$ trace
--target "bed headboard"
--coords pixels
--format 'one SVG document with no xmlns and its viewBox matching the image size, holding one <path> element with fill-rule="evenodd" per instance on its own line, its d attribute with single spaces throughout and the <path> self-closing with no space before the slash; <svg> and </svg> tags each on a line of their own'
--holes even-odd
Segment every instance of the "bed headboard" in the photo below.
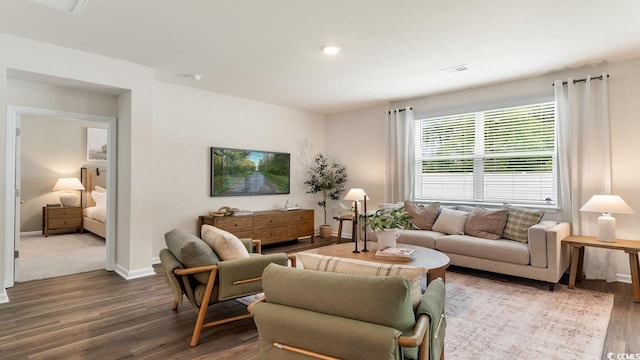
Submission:
<svg viewBox="0 0 640 360">
<path fill-rule="evenodd" d="M 82 207 L 84 208 L 96 205 L 91 195 L 91 193 L 96 185 L 101 187 L 106 188 L 106 181 L 107 177 L 105 168 L 95 167 L 81 167 L 81 181 L 85 189 L 82 196 Z"/>
</svg>

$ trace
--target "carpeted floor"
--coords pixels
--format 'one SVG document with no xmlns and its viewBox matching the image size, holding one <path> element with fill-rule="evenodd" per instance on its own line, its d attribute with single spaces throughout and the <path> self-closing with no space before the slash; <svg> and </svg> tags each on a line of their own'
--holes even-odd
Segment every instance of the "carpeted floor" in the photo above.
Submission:
<svg viewBox="0 0 640 360">
<path fill-rule="evenodd" d="M 93 234 L 86 232 L 82 234 L 58 234 L 47 237 L 40 235 L 30 235 L 22 236 L 20 240 L 20 255 L 17 262 L 17 282 L 23 282 L 40 279 L 50 278 L 95 270 L 104 269 L 106 255 L 105 240 Z"/>
<path fill-rule="evenodd" d="M 613 295 L 578 289 L 568 289 L 566 285 L 558 284 L 553 292 L 546 290 L 546 286 L 538 288 L 455 273 L 447 271 L 447 301 L 446 305 L 447 327 L 445 341 L 446 357 L 452 359 L 594 359 L 601 359 L 605 339 L 613 305 Z"/>
</svg>

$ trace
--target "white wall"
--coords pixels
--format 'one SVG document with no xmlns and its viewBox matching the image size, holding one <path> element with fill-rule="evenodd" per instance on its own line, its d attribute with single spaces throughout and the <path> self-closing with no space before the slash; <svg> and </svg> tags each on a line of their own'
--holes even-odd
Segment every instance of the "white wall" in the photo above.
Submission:
<svg viewBox="0 0 640 360">
<path fill-rule="evenodd" d="M 345 187 L 347 191 L 351 188 L 362 188 L 366 192 L 370 199 L 367 203 L 368 209 L 377 209 L 384 201 L 385 146 L 385 127 L 384 122 L 387 106 L 381 106 L 361 110 L 332 115 L 327 117 L 326 128 L 326 155 L 340 163 L 345 165 L 349 179 Z M 333 201 L 328 208 L 328 218 L 338 215 L 341 208 Z M 343 230 L 343 235 L 351 237 L 351 226 L 346 226 Z M 340 201 L 347 206 L 351 206 L 350 201 L 342 200 Z M 337 229 L 336 221 L 328 221 L 332 226 Z"/>
<path fill-rule="evenodd" d="M 305 193 L 304 182 L 305 173 L 315 153 L 324 151 L 325 128 L 323 115 L 296 110 L 163 82 L 155 82 L 154 100 L 153 154 L 149 155 L 153 163 L 153 206 L 148 210 L 153 213 L 153 254 L 157 256 L 160 249 L 164 247 L 164 233 L 174 228 L 179 228 L 192 232 L 196 231 L 197 217 L 224 206 L 228 206 L 255 211 L 270 210 L 283 206 L 287 199 L 305 208 L 314 209 L 313 197 Z M 210 161 L 209 148 L 215 146 L 291 153 L 291 186 L 289 195 L 209 197 Z M 320 211 L 316 211 L 316 229 L 320 222 Z"/>
<path fill-rule="evenodd" d="M 609 84 L 613 178 L 612 182 L 613 192 L 622 196 L 635 211 L 636 215 L 617 215 L 617 234 L 618 238 L 640 239 L 640 229 L 637 225 L 640 221 L 640 190 L 637 184 L 640 183 L 640 168 L 637 164 L 637 158 L 640 153 L 640 142 L 636 139 L 640 131 L 640 122 L 638 116 L 640 109 L 640 58 L 611 63 L 605 63 L 574 69 L 568 69 L 537 77 L 483 87 L 407 100 L 390 104 L 390 108 L 414 107 L 416 116 L 441 114 L 451 110 L 461 108 L 471 110 L 489 105 L 497 105 L 520 101 L 529 98 L 553 97 L 553 83 L 555 79 L 582 78 L 587 75 L 598 76 L 604 71 L 610 73 Z M 356 112 L 327 116 L 327 134 L 332 133 L 340 129 L 353 129 L 368 120 L 373 121 L 384 122 L 384 117 L 373 119 L 370 114 L 378 109 L 364 109 Z M 361 152 L 349 151 L 333 137 L 327 136 L 326 149 L 341 148 L 345 163 L 368 162 L 370 167 L 384 168 L 384 157 L 366 156 Z M 628 278 L 629 272 L 628 256 L 621 252 L 614 252 L 617 273 L 622 280 Z M 380 124 L 369 123 L 362 134 L 362 138 L 371 139 L 379 139 Z M 366 191 L 383 194 L 383 181 L 372 178 Z M 377 176 L 383 177 L 383 173 Z"/>
<path fill-rule="evenodd" d="M 116 247 L 128 252 L 129 257 L 116 257 L 116 270 L 125 277 L 130 278 L 147 275 L 153 272 L 151 260 L 152 218 L 149 210 L 152 206 L 151 192 L 149 186 L 152 181 L 151 158 L 153 154 L 152 144 L 153 94 L 153 69 L 140 65 L 4 34 L 0 34 L 0 108 L 5 109 L 11 104 L 7 97 L 8 80 L 7 75 L 9 69 L 87 83 L 111 89 L 120 89 L 122 93 L 129 94 L 129 98 L 118 97 L 118 182 L 118 194 Z M 7 165 L 6 150 L 6 111 L 0 111 L 0 162 L 0 174 L 6 174 Z M 2 288 L 6 287 L 9 264 L 6 260 L 8 246 L 1 246 L 0 251 L 0 278 L 3 284 Z M 11 220 L 5 213 L 4 221 L 0 222 L 0 231 L 3 245 L 9 244 L 8 234 L 13 225 Z M 3 176 L 0 183 L 3 190 L 0 195 L 0 203 L 5 204 L 13 199 L 6 198 L 6 194 L 11 192 L 7 187 L 7 177 Z"/>
</svg>

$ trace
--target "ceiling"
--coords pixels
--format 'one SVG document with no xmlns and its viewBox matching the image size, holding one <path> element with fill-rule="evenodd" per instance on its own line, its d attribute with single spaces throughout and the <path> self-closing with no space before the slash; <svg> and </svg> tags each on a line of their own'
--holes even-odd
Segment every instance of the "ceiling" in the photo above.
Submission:
<svg viewBox="0 0 640 360">
<path fill-rule="evenodd" d="M 157 79 L 249 99 L 325 114 L 335 113 L 384 104 L 388 102 L 535 76 L 562 69 L 609 61 L 640 57 L 640 0 L 457 0 L 88 0 L 80 16 L 49 9 L 24 0 L 1 0 L 0 5 L 0 32 L 6 33 L 155 67 Z M 319 49 L 326 44 L 337 44 L 343 49 L 336 57 L 326 57 Z M 438 70 L 462 64 L 468 65 L 468 72 L 444 73 Z M 201 81 L 190 80 L 185 74 L 202 74 Z"/>
</svg>

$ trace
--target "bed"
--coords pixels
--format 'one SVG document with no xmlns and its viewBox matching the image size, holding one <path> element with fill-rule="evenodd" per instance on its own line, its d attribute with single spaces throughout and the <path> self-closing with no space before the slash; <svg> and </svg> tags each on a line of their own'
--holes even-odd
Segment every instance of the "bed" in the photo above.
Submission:
<svg viewBox="0 0 640 360">
<path fill-rule="evenodd" d="M 81 180 L 85 188 L 82 198 L 83 216 L 83 229 L 104 238 L 106 238 L 106 232 L 107 210 L 106 206 L 107 200 L 106 177 L 106 172 L 104 169 L 83 167 L 81 170 Z"/>
</svg>

